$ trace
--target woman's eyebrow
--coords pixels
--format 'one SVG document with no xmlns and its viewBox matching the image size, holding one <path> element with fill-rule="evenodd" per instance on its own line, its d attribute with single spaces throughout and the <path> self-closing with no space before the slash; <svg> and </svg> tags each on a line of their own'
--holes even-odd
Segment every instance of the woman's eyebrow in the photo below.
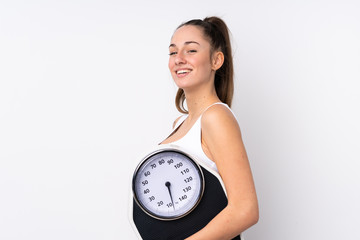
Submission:
<svg viewBox="0 0 360 240">
<path fill-rule="evenodd" d="M 183 44 L 186 45 L 188 45 L 194 43 L 200 45 L 198 42 L 194 41 L 187 41 Z M 172 43 L 173 44 L 170 44 L 169 48 L 172 47 L 176 47 L 176 44 Z"/>
</svg>

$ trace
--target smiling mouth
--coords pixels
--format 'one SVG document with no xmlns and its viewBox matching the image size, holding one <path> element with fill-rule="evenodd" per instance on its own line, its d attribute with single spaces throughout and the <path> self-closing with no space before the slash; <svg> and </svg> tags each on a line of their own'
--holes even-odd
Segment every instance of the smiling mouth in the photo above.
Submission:
<svg viewBox="0 0 360 240">
<path fill-rule="evenodd" d="M 191 72 L 191 70 L 189 69 L 184 69 L 176 71 L 176 74 L 179 76 L 184 76 Z"/>
</svg>

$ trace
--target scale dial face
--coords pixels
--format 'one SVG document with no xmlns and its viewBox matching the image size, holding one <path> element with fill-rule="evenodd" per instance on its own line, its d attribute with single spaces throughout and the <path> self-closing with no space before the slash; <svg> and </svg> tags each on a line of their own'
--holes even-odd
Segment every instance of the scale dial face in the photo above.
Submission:
<svg viewBox="0 0 360 240">
<path fill-rule="evenodd" d="M 149 215 L 157 219 L 164 220 L 174 220 L 183 217 L 192 211 L 198 204 L 204 192 L 204 177 L 200 167 L 193 159 L 183 152 L 176 149 L 162 149 L 154 152 L 147 156 L 140 163 L 134 173 L 132 187 L 135 200 L 140 207 L 144 211 Z"/>
</svg>

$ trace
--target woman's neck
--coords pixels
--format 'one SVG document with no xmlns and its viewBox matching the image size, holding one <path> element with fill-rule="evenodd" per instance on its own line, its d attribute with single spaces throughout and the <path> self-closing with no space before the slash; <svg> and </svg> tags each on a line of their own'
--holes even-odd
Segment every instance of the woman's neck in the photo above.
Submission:
<svg viewBox="0 0 360 240">
<path fill-rule="evenodd" d="M 208 106 L 216 102 L 219 102 L 220 100 L 218 97 L 214 88 L 210 89 L 211 90 L 202 89 L 206 91 L 203 91 L 189 92 L 185 91 L 186 102 L 189 114 L 188 115 L 189 120 L 193 119 L 197 119 Z"/>
</svg>

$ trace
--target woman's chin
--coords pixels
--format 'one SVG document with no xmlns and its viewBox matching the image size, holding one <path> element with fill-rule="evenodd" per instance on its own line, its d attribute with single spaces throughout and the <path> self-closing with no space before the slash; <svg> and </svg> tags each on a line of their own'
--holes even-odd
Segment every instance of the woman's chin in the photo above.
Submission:
<svg viewBox="0 0 360 240">
<path fill-rule="evenodd" d="M 174 81 L 178 88 L 185 89 L 186 89 L 192 86 L 193 84 L 187 80 L 183 79 L 178 79 Z"/>
</svg>

